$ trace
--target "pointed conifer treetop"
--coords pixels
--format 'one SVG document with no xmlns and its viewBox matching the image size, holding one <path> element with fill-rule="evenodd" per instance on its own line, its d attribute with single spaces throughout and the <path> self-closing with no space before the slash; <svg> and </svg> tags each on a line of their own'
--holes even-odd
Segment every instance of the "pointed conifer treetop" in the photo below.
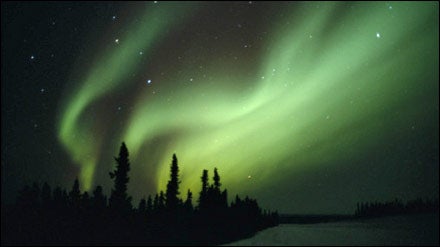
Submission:
<svg viewBox="0 0 440 247">
<path fill-rule="evenodd" d="M 180 194 L 179 189 L 179 183 L 180 185 L 179 176 L 179 172 L 178 161 L 176 155 L 177 154 L 173 154 L 172 161 L 170 169 L 170 180 L 168 181 L 166 193 L 166 204 L 167 208 L 171 209 L 175 209 L 178 205 L 179 204 L 179 200 L 177 196 Z"/>
<path fill-rule="evenodd" d="M 119 156 L 114 158 L 117 164 L 115 171 L 109 173 L 110 178 L 114 179 L 114 187 L 112 190 L 109 202 L 110 207 L 121 210 L 126 210 L 131 209 L 131 197 L 128 196 L 127 191 L 127 185 L 129 181 L 128 173 L 130 170 L 130 165 L 128 157 L 129 156 L 128 149 L 123 141 L 119 152 Z"/>
</svg>

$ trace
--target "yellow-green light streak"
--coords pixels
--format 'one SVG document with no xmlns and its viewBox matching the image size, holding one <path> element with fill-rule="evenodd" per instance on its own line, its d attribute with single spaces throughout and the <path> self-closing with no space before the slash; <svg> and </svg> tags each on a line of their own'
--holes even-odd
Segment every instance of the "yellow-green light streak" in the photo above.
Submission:
<svg viewBox="0 0 440 247">
<path fill-rule="evenodd" d="M 147 54 L 164 33 L 165 30 L 178 20 L 181 15 L 186 11 L 185 8 L 175 6 L 176 4 L 169 3 L 168 6 L 153 9 L 147 5 L 142 18 L 139 22 L 134 23 L 125 37 L 121 37 L 115 49 L 108 54 L 103 54 L 91 68 L 90 72 L 84 77 L 85 79 L 74 89 L 62 111 L 62 116 L 59 125 L 59 138 L 70 153 L 74 161 L 81 166 L 81 172 L 80 176 L 83 187 L 86 190 L 90 189 L 92 183 L 94 167 L 96 163 L 90 160 L 90 157 L 96 157 L 96 153 L 100 146 L 94 135 L 90 130 L 90 124 L 86 124 L 82 123 L 81 115 L 90 104 L 104 96 L 110 92 L 126 86 L 134 81 L 127 80 L 130 74 L 138 68 L 141 60 L 137 59 L 139 51 L 143 51 Z"/>
</svg>

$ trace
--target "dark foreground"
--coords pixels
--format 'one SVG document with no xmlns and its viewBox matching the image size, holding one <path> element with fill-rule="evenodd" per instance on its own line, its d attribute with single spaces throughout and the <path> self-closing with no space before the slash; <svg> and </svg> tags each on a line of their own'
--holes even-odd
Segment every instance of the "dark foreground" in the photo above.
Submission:
<svg viewBox="0 0 440 247">
<path fill-rule="evenodd" d="M 198 212 L 179 214 L 164 212 L 151 216 L 140 217 L 137 212 L 120 217 L 110 213 L 105 210 L 88 214 L 73 213 L 68 215 L 53 215 L 49 212 L 36 211 L 29 213 L 19 214 L 13 209 L 2 210 L 2 245 L 211 245 L 224 244 L 253 236 L 256 232 L 275 225 L 275 221 L 270 222 L 269 218 L 254 217 L 250 215 L 238 214 L 228 210 L 219 211 L 216 215 Z"/>
</svg>

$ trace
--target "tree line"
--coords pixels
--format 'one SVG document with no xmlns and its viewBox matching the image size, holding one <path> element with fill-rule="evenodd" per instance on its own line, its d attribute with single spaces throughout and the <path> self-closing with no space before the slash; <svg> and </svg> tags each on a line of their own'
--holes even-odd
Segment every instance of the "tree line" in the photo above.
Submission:
<svg viewBox="0 0 440 247">
<path fill-rule="evenodd" d="M 397 199 L 393 201 L 383 202 L 365 202 L 357 203 L 357 205 L 355 213 L 355 217 L 374 217 L 394 215 L 408 214 L 425 213 L 438 212 L 439 208 L 439 201 L 437 200 L 418 198 L 414 200 L 410 200 L 405 203 Z"/>
<path fill-rule="evenodd" d="M 19 193 L 15 205 L 2 211 L 2 243 L 9 244 L 90 244 L 159 245 L 188 244 L 196 245 L 222 244 L 250 236 L 258 231 L 278 224 L 278 213 L 262 210 L 256 200 L 248 197 L 242 198 L 237 195 L 229 205 L 227 189 L 223 189 L 217 168 L 213 170 L 212 184 L 209 180 L 208 171 L 203 169 L 201 179 L 202 187 L 198 195 L 197 205 L 193 205 L 193 193 L 187 189 L 185 200 L 181 198 L 178 158 L 173 154 L 170 169 L 170 177 L 165 192 L 161 191 L 142 199 L 135 208 L 132 204 L 132 197 L 128 195 L 127 190 L 130 169 L 129 154 L 126 146 L 123 142 L 119 151 L 119 156 L 115 157 L 116 168 L 108 174 L 114 183 L 109 198 L 104 194 L 102 186 L 96 186 L 92 193 L 81 192 L 78 179 L 75 180 L 70 191 L 57 187 L 53 191 L 47 182 L 40 186 L 36 183 L 30 186 L 26 185 Z"/>
</svg>

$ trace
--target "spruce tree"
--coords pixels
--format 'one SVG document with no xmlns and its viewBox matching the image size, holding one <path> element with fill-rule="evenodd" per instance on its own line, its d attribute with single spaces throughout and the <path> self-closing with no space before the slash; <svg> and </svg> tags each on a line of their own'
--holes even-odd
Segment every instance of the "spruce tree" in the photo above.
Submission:
<svg viewBox="0 0 440 247">
<path fill-rule="evenodd" d="M 198 203 L 199 201 L 199 208 L 202 209 L 202 208 L 206 208 L 208 189 L 209 185 L 208 182 L 208 170 L 204 169 L 202 175 L 201 179 L 202 181 L 202 189 L 200 193 Z"/>
<path fill-rule="evenodd" d="M 139 203 L 138 208 L 138 212 L 141 213 L 145 213 L 146 211 L 146 203 L 147 205 L 145 198 L 142 198 Z"/>
<path fill-rule="evenodd" d="M 147 205 L 146 209 L 147 213 L 151 213 L 153 210 L 153 203 L 151 195 L 149 195 L 147 201 Z"/>
<path fill-rule="evenodd" d="M 127 185 L 129 181 L 128 174 L 130 170 L 130 165 L 128 157 L 129 155 L 127 148 L 124 142 L 123 142 L 120 148 L 119 157 L 114 157 L 117 164 L 116 170 L 109 173 L 111 179 L 114 179 L 114 187 L 111 192 L 111 195 L 109 200 L 109 204 L 110 208 L 123 211 L 127 211 L 132 209 L 131 202 L 131 197 L 128 196 L 127 191 Z"/>
<path fill-rule="evenodd" d="M 107 199 L 103 192 L 102 186 L 97 186 L 95 190 L 93 191 L 92 204 L 93 208 L 97 210 L 101 210 L 105 208 L 107 205 Z"/>
<path fill-rule="evenodd" d="M 156 192 L 153 203 L 153 209 L 154 211 L 158 211 L 159 207 L 159 196 Z"/>
<path fill-rule="evenodd" d="M 214 178 L 213 176 L 214 184 L 214 188 L 220 191 L 220 187 L 221 185 L 220 180 L 220 176 L 219 176 L 217 168 L 214 168 Z"/>
<path fill-rule="evenodd" d="M 69 193 L 69 198 L 70 204 L 74 207 L 79 207 L 81 199 L 81 195 L 78 178 L 76 178 L 74 182 L 74 184 L 71 191 Z"/>
<path fill-rule="evenodd" d="M 190 189 L 188 189 L 187 196 L 187 198 L 184 204 L 185 205 L 185 209 L 190 212 L 193 210 L 192 199 L 192 191 L 191 193 Z"/>
<path fill-rule="evenodd" d="M 175 154 L 173 154 L 171 167 L 170 168 L 170 180 L 168 181 L 166 193 L 166 207 L 171 210 L 175 210 L 178 206 L 179 202 L 179 200 L 177 196 L 180 194 L 179 191 L 179 171 L 177 158 Z"/>
<path fill-rule="evenodd" d="M 165 196 L 163 191 L 160 191 L 159 195 L 158 204 L 158 208 L 159 210 L 163 210 L 164 209 L 166 205 L 165 202 L 166 204 Z"/>
</svg>

